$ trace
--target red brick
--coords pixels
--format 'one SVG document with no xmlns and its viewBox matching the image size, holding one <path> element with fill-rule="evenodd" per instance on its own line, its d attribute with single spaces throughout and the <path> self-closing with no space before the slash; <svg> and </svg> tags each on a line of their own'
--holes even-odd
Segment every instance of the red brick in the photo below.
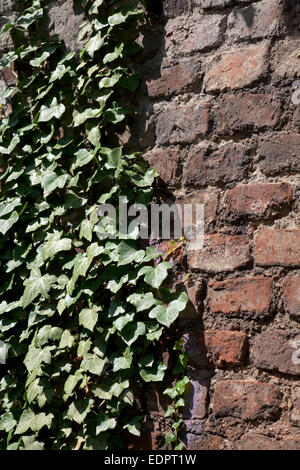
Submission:
<svg viewBox="0 0 300 470">
<path fill-rule="evenodd" d="M 214 435 L 210 435 L 206 436 L 187 433 L 186 437 L 187 443 L 187 449 L 190 450 L 227 450 L 227 445 L 225 440 L 219 436 Z"/>
<path fill-rule="evenodd" d="M 246 420 L 269 419 L 273 419 L 278 417 L 280 411 L 279 409 L 281 401 L 278 387 L 272 384 L 253 381 L 233 380 L 228 380 L 217 383 L 213 398 L 213 410 L 216 416 L 221 417 L 225 416 L 236 417 Z"/>
<path fill-rule="evenodd" d="M 246 265 L 250 260 L 249 241 L 247 236 L 238 235 L 213 234 L 204 236 L 204 245 L 202 250 L 192 252 L 189 256 L 189 264 L 191 269 L 213 272 L 220 272 L 233 271 L 238 268 Z"/>
<path fill-rule="evenodd" d="M 239 132 L 248 129 L 262 129 L 278 125 L 281 115 L 281 100 L 272 94 L 251 93 L 243 94 L 241 93 L 236 95 L 228 94 L 223 97 L 219 103 L 214 114 L 216 133 L 223 135 L 231 135 L 235 132 Z"/>
<path fill-rule="evenodd" d="M 184 347 L 189 356 L 189 362 L 193 367 L 201 369 L 202 368 L 215 366 L 222 367 L 230 366 L 231 367 L 241 365 L 245 359 L 247 351 L 247 334 L 238 331 L 222 330 L 208 330 L 204 332 L 198 329 L 184 334 Z"/>
<path fill-rule="evenodd" d="M 193 58 L 189 60 L 181 61 L 179 64 L 168 68 L 162 69 L 160 77 L 146 82 L 148 93 L 150 98 L 157 98 L 165 96 L 168 97 L 176 93 L 187 91 L 192 91 L 199 87 L 201 76 L 199 70 L 200 66 L 199 61 L 195 61 Z"/>
<path fill-rule="evenodd" d="M 247 153 L 246 147 L 240 144 L 230 143 L 223 145 L 216 151 L 212 151 L 208 145 L 204 144 L 193 148 L 189 153 L 183 170 L 184 181 L 186 186 L 201 187 L 209 185 L 222 184 L 226 184 L 243 179 L 247 176 L 250 159 Z"/>
<path fill-rule="evenodd" d="M 284 281 L 283 285 L 283 289 L 284 303 L 286 311 L 293 317 L 298 318 L 300 317 L 300 275 L 296 275 L 294 276 L 288 276 Z"/>
<path fill-rule="evenodd" d="M 259 369 L 274 371 L 297 376 L 300 375 L 299 347 L 296 342 L 300 340 L 300 337 L 292 337 L 290 333 L 286 331 L 277 329 L 272 329 L 262 332 L 254 341 L 251 350 L 251 361 L 253 365 Z"/>
<path fill-rule="evenodd" d="M 218 54 L 213 58 L 208 60 L 207 65 L 207 72 L 204 79 L 204 84 L 206 91 L 211 92 L 242 88 L 253 84 L 263 77 L 267 71 L 267 61 L 269 45 L 264 43 L 263 44 L 253 45 L 243 48 L 223 52 L 222 55 Z"/>
<path fill-rule="evenodd" d="M 262 0 L 244 8 L 236 7 L 228 18 L 228 26 L 227 33 L 229 38 L 235 41 L 250 39 L 259 39 L 280 36 L 288 32 L 284 13 L 284 3 L 280 0 Z"/>
<path fill-rule="evenodd" d="M 208 292 L 208 305 L 213 313 L 222 313 L 226 315 L 233 314 L 243 316 L 266 316 L 270 314 L 272 290 L 272 280 L 264 277 L 244 277 L 211 283 Z"/>
<path fill-rule="evenodd" d="M 262 139 L 259 144 L 258 151 L 260 159 L 258 166 L 265 175 L 274 175 L 280 172 L 288 173 L 300 171 L 300 134 L 281 134 Z"/>
<path fill-rule="evenodd" d="M 254 259 L 256 264 L 260 266 L 300 266 L 300 229 L 297 228 L 293 229 L 284 229 L 262 228 L 256 233 L 254 240 Z"/>
<path fill-rule="evenodd" d="M 205 345 L 207 349 L 208 356 L 213 364 L 219 367 L 234 366 L 241 365 L 245 359 L 247 351 L 247 336 L 245 333 L 237 331 L 221 330 L 216 331 L 212 330 L 205 331 Z"/>
<path fill-rule="evenodd" d="M 210 111 L 211 106 L 209 102 L 204 103 L 196 106 L 192 103 L 180 106 L 172 107 L 160 113 L 157 119 L 156 128 L 157 143 L 162 145 L 171 144 L 185 144 L 194 142 L 198 138 L 205 135 L 209 131 Z"/>
<path fill-rule="evenodd" d="M 254 183 L 252 184 L 244 184 L 227 191 L 225 199 L 225 216 L 233 218 L 233 219 L 243 217 L 258 218 L 274 216 L 287 207 L 291 203 L 292 195 L 291 186 L 286 183 Z"/>
<path fill-rule="evenodd" d="M 171 185 L 175 184 L 177 180 L 179 163 L 180 159 L 179 151 L 174 149 L 156 149 L 158 150 L 153 150 L 143 155 L 144 159 L 149 163 L 150 167 L 156 169 L 159 173 L 161 180 L 165 182 L 166 184 Z"/>
</svg>

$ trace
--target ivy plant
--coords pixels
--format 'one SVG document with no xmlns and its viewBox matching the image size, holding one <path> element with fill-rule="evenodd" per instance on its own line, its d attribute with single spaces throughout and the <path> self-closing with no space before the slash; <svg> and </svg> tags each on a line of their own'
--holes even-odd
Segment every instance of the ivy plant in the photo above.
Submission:
<svg viewBox="0 0 300 470">
<path fill-rule="evenodd" d="M 0 338 L 6 362 L 0 369 L 5 371 L 0 380 L 0 449 L 112 449 L 124 447 L 132 435 L 140 435 L 144 412 L 136 404 L 136 393 L 150 382 L 164 381 L 167 367 L 157 358 L 156 345 L 165 329 L 169 328 L 186 306 L 188 296 L 183 292 L 172 293 L 167 282 L 173 268 L 154 247 L 142 245 L 133 231 L 124 239 L 116 229 L 111 238 L 101 238 L 97 232 L 99 204 L 110 203 L 117 207 L 119 198 L 124 197 L 128 204 L 140 203 L 149 204 L 152 197 L 152 185 L 158 173 L 148 167 L 137 153 L 129 153 L 112 143 L 131 110 L 126 104 L 139 83 L 139 78 L 130 64 L 140 48 L 136 42 L 138 22 L 142 20 L 143 10 L 115 1 L 81 0 L 87 19 L 80 28 L 79 37 L 85 44 L 80 53 L 66 52 L 56 36 L 45 37 L 40 28 L 47 2 L 32 0 L 18 3 L 20 15 L 2 29 L 1 35 L 11 33 L 15 48 L 0 60 L 0 69 L 13 65 L 17 78 L 16 84 L 6 89 L 6 99 L 10 100 L 11 111 L 2 116 L 0 124 L 0 247 Z M 104 215 L 101 219 L 109 234 L 111 230 L 109 221 Z M 167 442 L 177 441 L 177 426 Z M 177 381 L 178 398 L 185 386 Z"/>
</svg>

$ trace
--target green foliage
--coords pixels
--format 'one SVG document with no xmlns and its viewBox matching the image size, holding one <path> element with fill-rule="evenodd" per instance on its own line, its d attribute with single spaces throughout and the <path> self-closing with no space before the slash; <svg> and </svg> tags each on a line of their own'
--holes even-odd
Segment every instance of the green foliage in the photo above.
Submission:
<svg viewBox="0 0 300 470">
<path fill-rule="evenodd" d="M 143 416 L 137 416 L 136 390 L 148 383 L 164 380 L 166 368 L 157 358 L 155 345 L 163 333 L 164 326 L 169 327 L 185 307 L 187 300 L 186 294 L 172 294 L 165 284 L 171 267 L 153 247 L 142 248 L 133 235 L 122 241 L 117 231 L 111 240 L 97 238 L 98 206 L 106 201 L 117 206 L 119 196 L 126 196 L 128 203 L 151 201 L 151 187 L 157 174 L 146 166 L 137 154 L 124 154 L 123 148 L 109 148 L 110 142 L 130 110 L 117 102 L 129 96 L 138 86 L 138 77 L 128 65 L 128 57 L 139 48 L 134 47 L 137 23 L 143 12 L 134 8 L 118 8 L 116 2 L 83 0 L 88 16 L 80 31 L 80 39 L 86 38 L 86 44 L 78 55 L 65 53 L 55 37 L 46 39 L 39 36 L 39 22 L 43 16 L 43 0 L 23 1 L 28 8 L 16 19 L 3 28 L 2 34 L 12 31 L 16 49 L 0 60 L 0 67 L 6 67 L 14 60 L 18 73 L 18 84 L 9 90 L 13 112 L 1 120 L 0 153 L 2 172 L 0 176 L 0 268 L 2 283 L 0 291 L 0 336 L 6 356 L 5 374 L 0 381 L 0 449 L 105 449 L 122 447 L 127 432 L 139 436 Z M 181 405 L 185 381 L 184 377 L 169 396 L 176 401 L 168 414 L 177 417 Z M 166 442 L 177 442 L 179 420 Z M 186 364 L 181 352 L 180 366 L 185 369 Z"/>
<path fill-rule="evenodd" d="M 182 450 L 184 447 L 184 443 L 179 439 L 184 429 L 184 425 L 183 421 L 180 417 L 180 409 L 185 408 L 185 401 L 184 396 L 187 386 L 189 383 L 189 379 L 185 374 L 188 360 L 188 356 L 184 349 L 183 339 L 181 339 L 175 343 L 174 350 L 178 351 L 178 361 L 173 371 L 173 375 L 178 375 L 183 377 L 181 379 L 176 381 L 172 387 L 165 389 L 164 394 L 170 397 L 172 404 L 170 405 L 165 413 L 165 418 L 172 418 L 173 421 L 172 426 L 172 431 L 168 432 L 165 437 L 165 441 L 167 445 L 172 444 L 175 450 Z"/>
</svg>

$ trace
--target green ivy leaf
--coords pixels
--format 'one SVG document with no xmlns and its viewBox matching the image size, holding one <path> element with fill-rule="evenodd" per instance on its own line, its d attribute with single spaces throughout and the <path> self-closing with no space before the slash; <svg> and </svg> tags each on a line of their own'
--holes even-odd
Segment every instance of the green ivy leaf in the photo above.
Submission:
<svg viewBox="0 0 300 470">
<path fill-rule="evenodd" d="M 84 309 L 80 312 L 79 317 L 79 324 L 83 326 L 85 328 L 91 331 L 93 331 L 96 324 L 98 320 L 98 308 L 94 307 L 89 309 Z"/>
<path fill-rule="evenodd" d="M 53 118 L 60 119 L 63 114 L 64 114 L 65 110 L 65 106 L 61 103 L 58 104 L 57 100 L 58 99 L 54 97 L 50 103 L 49 106 L 43 105 L 41 106 L 41 110 L 39 115 L 38 122 L 47 122 L 51 120 Z"/>
<path fill-rule="evenodd" d="M 42 275 L 38 268 L 35 268 L 31 271 L 29 279 L 24 282 L 25 288 L 24 293 L 22 299 L 23 308 L 25 308 L 35 300 L 37 296 L 41 296 L 45 299 L 48 298 L 49 291 L 56 280 L 56 277 L 48 274 Z"/>
<path fill-rule="evenodd" d="M 151 287 L 155 288 L 159 288 L 164 280 L 167 278 L 168 274 L 168 270 L 172 268 L 171 264 L 167 262 L 161 262 L 163 263 L 159 263 L 157 267 L 155 268 L 148 266 L 143 267 L 139 272 L 139 276 L 145 275 L 145 282 L 152 286 Z"/>
</svg>

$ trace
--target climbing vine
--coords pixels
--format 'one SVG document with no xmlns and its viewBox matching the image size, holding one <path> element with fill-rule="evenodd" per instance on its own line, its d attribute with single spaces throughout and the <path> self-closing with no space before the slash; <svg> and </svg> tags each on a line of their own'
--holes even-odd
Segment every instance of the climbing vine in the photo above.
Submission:
<svg viewBox="0 0 300 470">
<path fill-rule="evenodd" d="M 80 53 L 66 53 L 56 37 L 47 37 L 39 31 L 47 2 L 35 0 L 18 2 L 19 17 L 4 27 L 1 34 L 11 33 L 15 46 L 0 62 L 0 68 L 14 66 L 17 84 L 6 89 L 6 99 L 10 101 L 11 111 L 2 116 L 0 128 L 1 185 L 0 202 L 0 329 L 1 351 L 6 363 L 0 367 L 5 372 L 0 381 L 0 449 L 111 449 L 124 447 L 132 435 L 140 435 L 143 413 L 136 403 L 137 392 L 150 382 L 163 381 L 167 368 L 157 357 L 156 346 L 165 328 L 169 328 L 186 306 L 188 296 L 183 292 L 173 293 L 167 282 L 173 268 L 153 246 L 142 246 L 134 229 L 124 238 L 116 228 L 110 238 L 101 238 L 97 232 L 100 204 L 109 203 L 117 207 L 121 195 L 128 204 L 150 204 L 156 172 L 148 167 L 137 153 L 126 153 L 123 148 L 111 144 L 132 110 L 126 105 L 139 83 L 139 78 L 130 63 L 141 47 L 136 43 L 138 22 L 142 20 L 143 11 L 118 1 L 81 0 L 87 18 L 80 29 L 79 40 L 86 42 Z M 173 432 L 165 439 L 182 449 L 178 432 L 181 422 L 178 411 L 184 404 L 186 358 L 178 342 L 179 364 L 174 372 L 184 376 L 167 394 L 176 401 L 166 414 L 174 417 Z M 107 233 L 111 233 L 113 224 L 107 215 L 99 217 Z"/>
</svg>

